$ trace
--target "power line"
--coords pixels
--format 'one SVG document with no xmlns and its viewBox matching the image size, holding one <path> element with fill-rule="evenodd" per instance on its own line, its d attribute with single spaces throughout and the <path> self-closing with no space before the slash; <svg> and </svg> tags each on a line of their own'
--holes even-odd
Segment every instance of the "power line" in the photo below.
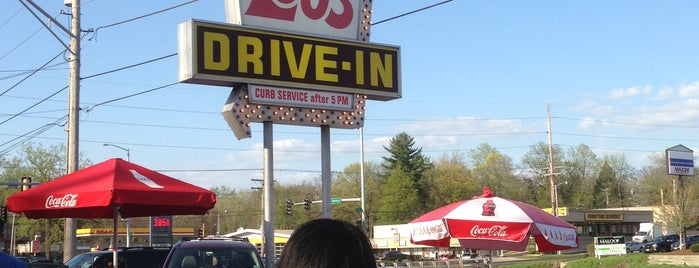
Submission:
<svg viewBox="0 0 699 268">
<path fill-rule="evenodd" d="M 449 0 L 438 3 L 425 7 L 412 11 L 405 13 L 392 17 L 386 19 L 371 23 L 372 26 L 396 19 L 415 13 L 432 8 L 452 1 L 454 0 Z"/>
</svg>

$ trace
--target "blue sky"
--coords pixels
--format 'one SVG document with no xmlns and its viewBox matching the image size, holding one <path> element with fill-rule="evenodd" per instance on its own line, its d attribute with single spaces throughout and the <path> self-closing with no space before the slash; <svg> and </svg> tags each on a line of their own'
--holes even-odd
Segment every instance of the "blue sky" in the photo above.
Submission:
<svg viewBox="0 0 699 268">
<path fill-rule="evenodd" d="M 518 163 L 531 144 L 547 141 L 546 105 L 551 106 L 553 142 L 566 149 L 584 142 L 600 156 L 623 154 L 636 169 L 649 164 L 648 157 L 680 143 L 697 151 L 699 120 L 699 26 L 696 16 L 698 1 L 455 1 L 372 26 L 371 42 L 401 46 L 402 99 L 368 102 L 364 132 L 365 160 L 379 162 L 390 139 L 402 131 L 412 135 L 425 154 L 434 159 L 445 153 L 466 152 L 484 141 Z M 126 158 L 125 151 L 101 145 L 107 142 L 130 149 L 131 161 L 203 187 L 222 186 L 245 190 L 260 185 L 250 180 L 262 178 L 262 124 L 252 124 L 252 139 L 237 140 L 219 113 L 231 89 L 223 87 L 179 84 L 149 91 L 177 82 L 178 59 L 171 55 L 177 52 L 177 25 L 189 19 L 225 22 L 223 0 L 200 0 L 165 12 L 119 24 L 115 24 L 174 6 L 185 1 L 82 1 L 82 29 L 92 29 L 82 41 L 80 151 L 95 163 L 114 157 Z M 19 1 L 8 1 L 0 12 L 0 93 L 0 139 L 0 150 L 16 155 L 11 140 L 53 123 L 67 114 L 67 90 L 59 91 L 68 85 L 68 64 L 64 59 L 62 44 L 33 17 Z M 274 125 L 275 179 L 282 183 L 294 183 L 320 177 L 320 129 L 312 127 Z M 359 130 L 331 129 L 332 171 L 339 171 L 360 159 Z M 380 21 L 442 1 L 373 1 L 373 21 Z M 65 143 L 67 136 L 63 126 L 53 126 L 29 140 L 46 145 Z M 34 1 L 64 25 L 69 25 L 69 18 L 58 11 L 67 10 L 60 1 Z M 69 39 L 54 24 L 51 28 L 64 43 Z M 110 71 L 162 57 L 166 58 L 115 72 Z M 28 74 L 48 62 L 46 70 Z M 35 105 L 55 92 L 55 96 Z"/>
</svg>

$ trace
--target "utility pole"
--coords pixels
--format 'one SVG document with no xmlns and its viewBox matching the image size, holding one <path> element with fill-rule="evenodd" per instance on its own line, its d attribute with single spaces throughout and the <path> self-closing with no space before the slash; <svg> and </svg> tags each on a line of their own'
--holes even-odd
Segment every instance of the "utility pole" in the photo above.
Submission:
<svg viewBox="0 0 699 268">
<path fill-rule="evenodd" d="M 81 14 L 80 7 L 81 7 L 80 0 L 71 0 L 70 4 L 71 10 L 70 60 L 69 71 L 69 89 L 68 112 L 68 127 L 67 156 L 67 172 L 70 173 L 77 171 L 79 162 L 79 116 L 80 108 L 79 104 L 80 78 L 80 49 L 80 35 L 81 31 L 80 18 Z M 63 261 L 66 262 L 71 258 L 76 255 L 77 247 L 76 228 L 77 230 L 77 219 L 67 218 L 65 223 L 64 240 L 64 248 Z"/>
<path fill-rule="evenodd" d="M 550 196 L 552 211 L 554 216 L 558 216 L 557 209 L 555 187 L 556 187 L 554 177 L 554 169 L 553 154 L 551 126 L 551 122 L 550 103 L 547 106 L 547 124 L 548 140 L 549 162 L 549 170 L 548 174 L 550 183 Z"/>
</svg>

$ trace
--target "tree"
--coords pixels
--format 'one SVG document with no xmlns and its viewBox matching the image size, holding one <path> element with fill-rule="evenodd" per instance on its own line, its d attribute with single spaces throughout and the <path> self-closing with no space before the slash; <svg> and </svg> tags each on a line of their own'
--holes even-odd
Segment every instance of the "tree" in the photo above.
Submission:
<svg viewBox="0 0 699 268">
<path fill-rule="evenodd" d="M 378 163 L 370 162 L 364 164 L 365 204 L 365 213 L 367 226 L 371 226 L 376 220 L 376 213 L 381 194 L 379 189 L 380 171 L 381 167 Z M 333 181 L 332 190 L 333 197 L 352 198 L 361 197 L 361 182 L 360 163 L 353 163 L 345 168 Z M 361 218 L 361 203 L 357 202 L 343 202 L 332 207 L 332 212 L 333 218 L 341 219 L 350 222 L 355 222 Z M 371 232 L 371 227 L 366 230 Z"/>
<path fill-rule="evenodd" d="M 600 162 L 594 152 L 586 144 L 581 144 L 572 148 L 567 151 L 567 160 L 563 166 L 563 173 L 561 177 L 563 181 L 567 181 L 567 184 L 561 185 L 558 192 L 559 204 L 567 204 L 572 207 L 580 209 L 592 207 L 592 199 L 593 195 L 591 195 L 595 181 L 595 175 L 599 173 Z"/>
<path fill-rule="evenodd" d="M 531 203 L 540 207 L 551 207 L 551 194 L 553 190 L 550 185 L 549 174 L 556 171 L 550 171 L 549 158 L 549 146 L 542 141 L 530 146 L 530 150 L 522 157 L 521 163 L 521 167 L 524 171 L 524 179 L 528 181 L 527 187 L 528 195 L 532 198 Z M 566 162 L 560 145 L 553 145 L 552 149 L 554 169 L 560 168 L 560 164 Z"/>
<path fill-rule="evenodd" d="M 462 200 L 468 199 L 480 193 L 480 183 L 472 176 L 471 172 L 466 166 L 463 154 L 454 152 L 450 155 L 444 155 L 435 161 L 433 169 L 426 175 L 429 188 L 428 197 L 426 207 L 427 210 L 432 210 L 445 205 Z"/>
<path fill-rule="evenodd" d="M 513 173 L 514 166 L 510 157 L 504 155 L 486 143 L 482 143 L 475 149 L 470 150 L 469 154 L 473 168 L 473 175 L 479 181 L 480 189 L 484 186 L 488 187 L 499 196 L 519 200 L 525 197 L 525 193 L 520 186 L 520 182 Z"/>
<path fill-rule="evenodd" d="M 384 149 L 391 153 L 390 157 L 382 157 L 384 161 L 381 166 L 388 172 L 392 172 L 399 168 L 405 174 L 409 175 L 413 185 L 417 189 L 418 195 L 418 204 L 425 204 L 427 197 L 427 184 L 424 180 L 425 172 L 432 168 L 432 164 L 429 158 L 422 154 L 422 148 L 415 148 L 415 143 L 413 138 L 403 131 L 391 139 L 388 147 L 384 146 Z M 415 206 L 413 210 L 424 211 L 424 206 Z"/>
<path fill-rule="evenodd" d="M 606 160 L 605 160 L 602 165 L 597 179 L 594 186 L 593 191 L 593 208 L 607 208 L 614 205 L 618 199 L 613 193 L 618 192 L 616 181 L 616 176 L 612 168 Z"/>
<path fill-rule="evenodd" d="M 411 174 L 407 173 L 398 165 L 390 172 L 386 179 L 386 182 L 382 190 L 382 198 L 380 202 L 380 207 L 378 213 L 378 224 L 389 224 L 406 223 L 415 218 L 422 212 L 415 209 L 420 207 L 420 199 L 418 195 L 418 191 L 414 184 Z"/>
</svg>

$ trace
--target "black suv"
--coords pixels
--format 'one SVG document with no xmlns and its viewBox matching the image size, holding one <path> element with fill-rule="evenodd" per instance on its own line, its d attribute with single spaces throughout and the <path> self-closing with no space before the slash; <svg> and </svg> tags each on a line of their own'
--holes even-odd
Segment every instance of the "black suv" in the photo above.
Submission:
<svg viewBox="0 0 699 268">
<path fill-rule="evenodd" d="M 640 251 L 648 253 L 655 252 L 667 252 L 672 251 L 672 243 L 679 241 L 679 235 L 675 234 L 664 236 L 659 236 L 654 240 L 645 244 Z"/>
<path fill-rule="evenodd" d="M 245 241 L 225 239 L 200 239 L 202 240 L 181 241 L 173 246 L 162 268 L 188 268 L 211 267 L 240 268 L 262 268 L 263 264 L 262 260 L 255 246 L 249 242 Z"/>
<path fill-rule="evenodd" d="M 118 268 L 161 268 L 171 248 L 160 248 L 144 247 L 142 248 L 120 248 L 118 252 Z M 113 259 L 113 251 L 107 250 L 88 252 L 77 255 L 64 264 L 69 268 L 103 268 L 112 267 Z"/>
</svg>

